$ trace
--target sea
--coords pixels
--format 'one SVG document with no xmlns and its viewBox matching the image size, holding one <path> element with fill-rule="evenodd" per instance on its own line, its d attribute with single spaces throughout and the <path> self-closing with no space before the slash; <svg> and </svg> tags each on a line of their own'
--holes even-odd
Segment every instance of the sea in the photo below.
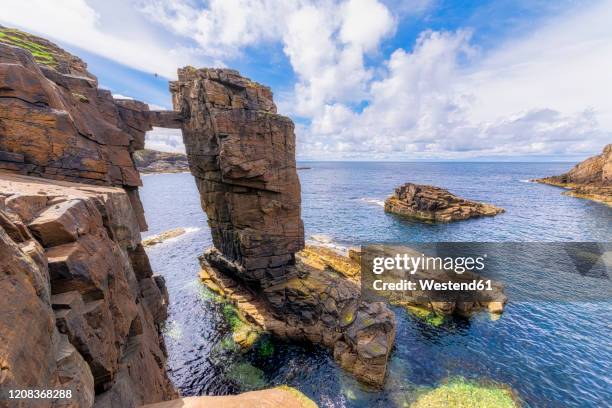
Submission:
<svg viewBox="0 0 612 408">
<path fill-rule="evenodd" d="M 510 299 L 502 316 L 495 320 L 486 312 L 468 318 L 450 317 L 441 324 L 433 324 L 394 306 L 397 322 L 396 344 L 389 362 L 386 384 L 381 390 L 364 386 L 338 367 L 329 350 L 312 344 L 287 343 L 268 336 L 262 337 L 256 347 L 243 354 L 232 345 L 230 327 L 224 316 L 224 304 L 198 281 L 198 257 L 213 243 L 193 178 L 189 173 L 144 175 L 141 193 L 149 228 L 144 237 L 178 227 L 186 228 L 186 234 L 147 249 L 154 272 L 164 276 L 170 293 L 169 317 L 163 330 L 168 352 L 168 373 L 182 395 L 224 395 L 287 384 L 300 390 L 322 407 L 408 407 L 417 395 L 455 379 L 509 388 L 520 403 L 527 407 L 609 407 L 612 399 L 612 299 L 587 301 Z M 562 195 L 563 189 L 528 181 L 534 178 L 563 173 L 572 167 L 573 163 L 459 162 L 298 162 L 302 194 L 302 211 L 307 241 L 343 250 L 349 247 L 375 243 L 468 242 L 610 242 L 612 237 L 612 208 L 596 202 Z M 487 202 L 507 210 L 500 215 L 447 224 L 431 224 L 416 222 L 385 213 L 382 204 L 396 187 L 406 182 L 437 185 L 468 199 Z"/>
</svg>

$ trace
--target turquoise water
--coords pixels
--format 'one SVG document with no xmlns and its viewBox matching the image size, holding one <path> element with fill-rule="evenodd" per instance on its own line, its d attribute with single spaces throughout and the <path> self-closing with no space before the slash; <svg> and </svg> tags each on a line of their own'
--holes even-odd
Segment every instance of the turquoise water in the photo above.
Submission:
<svg viewBox="0 0 612 408">
<path fill-rule="evenodd" d="M 165 276 L 171 296 L 170 315 L 165 334 L 168 347 L 170 376 L 184 395 L 226 394 L 280 384 L 296 386 L 322 406 L 333 407 L 401 406 L 419 391 L 459 376 L 482 382 L 508 384 L 527 407 L 607 407 L 612 397 L 612 329 L 609 318 L 612 308 L 611 302 L 510 302 L 500 320 L 492 321 L 485 312 L 470 319 L 452 318 L 437 328 L 397 308 L 398 331 L 385 388 L 381 391 L 367 389 L 337 368 L 328 351 L 315 346 L 279 343 L 272 338 L 273 354 L 267 357 L 256 350 L 242 355 L 227 348 L 228 327 L 222 316 L 221 309 L 197 280 L 197 257 L 212 242 L 193 179 L 189 174 L 146 175 L 141 193 L 150 229 L 146 236 L 176 227 L 192 227 L 186 235 L 147 250 L 154 270 Z M 526 182 L 531 178 L 561 173 L 572 166 L 567 163 L 365 163 L 311 162 L 300 164 L 311 168 L 299 171 L 302 186 L 303 216 L 307 237 L 348 246 L 370 243 L 399 243 L 441 241 L 523 242 L 610 241 L 612 226 L 612 209 L 601 204 L 562 195 L 559 188 Z M 384 213 L 381 204 L 396 186 L 408 181 L 438 185 L 467 198 L 485 201 L 505 208 L 507 212 L 493 218 L 483 218 L 450 224 L 425 224 L 413 222 Z"/>
</svg>

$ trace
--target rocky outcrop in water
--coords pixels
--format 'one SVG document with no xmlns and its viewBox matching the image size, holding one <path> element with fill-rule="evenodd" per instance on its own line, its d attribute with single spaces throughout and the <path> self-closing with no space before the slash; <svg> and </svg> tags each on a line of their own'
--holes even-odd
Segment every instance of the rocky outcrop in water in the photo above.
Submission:
<svg viewBox="0 0 612 408">
<path fill-rule="evenodd" d="M 393 195 L 386 199 L 384 209 L 388 212 L 422 221 L 433 222 L 450 222 L 469 219 L 474 217 L 493 216 L 502 213 L 503 209 L 492 205 L 468 200 L 459 197 L 442 188 L 432 186 L 407 183 L 396 189 Z"/>
<path fill-rule="evenodd" d="M 180 227 L 179 228 L 175 228 L 147 238 L 142 241 L 142 245 L 145 247 L 149 247 L 157 245 L 162 243 L 170 239 L 176 238 L 186 233 L 186 229 Z"/>
<path fill-rule="evenodd" d="M 41 400 L 37 406 L 127 407 L 174 398 L 176 394 L 165 372 L 165 348 L 159 329 L 166 316 L 167 296 L 163 279 L 153 274 L 140 240 L 140 231 L 147 228 L 137 190 L 141 182 L 133 161 L 133 151 L 144 148 L 144 135 L 153 125 L 176 127 L 177 113 L 150 112 L 147 105 L 137 101 L 113 99 L 109 91 L 99 89 L 96 78 L 86 70 L 86 63 L 48 41 L 19 31 L 0 27 L 0 253 L 0 389 L 3 399 L 8 389 L 71 389 L 73 398 L 61 400 Z"/>
<path fill-rule="evenodd" d="M 189 167 L 186 155 L 179 153 L 171 153 L 145 149 L 136 151 L 133 156 L 138 171 L 142 173 L 174 173 L 187 172 L 189 171 Z"/>
<path fill-rule="evenodd" d="M 605 146 L 601 154 L 587 159 L 573 167 L 570 171 L 561 175 L 535 179 L 536 182 L 557 186 L 569 189 L 567 195 L 594 200 L 612 206 L 612 144 Z"/>
<path fill-rule="evenodd" d="M 363 381 L 377 385 L 383 384 L 388 359 L 395 336 L 395 315 L 381 302 L 363 302 L 357 284 L 334 274 L 295 261 L 295 253 L 304 247 L 303 225 L 300 216 L 300 185 L 296 170 L 294 125 L 290 119 L 277 114 L 270 89 L 240 76 L 235 70 L 197 69 L 187 67 L 179 71 L 179 80 L 171 84 L 175 108 L 183 117 L 183 135 L 191 170 L 195 178 L 212 232 L 215 247 L 204 254 L 200 262 L 208 280 L 219 283 L 226 279 L 231 293 L 243 293 L 243 309 L 258 310 L 262 327 L 280 337 L 321 343 L 331 348 L 337 361 Z"/>
</svg>

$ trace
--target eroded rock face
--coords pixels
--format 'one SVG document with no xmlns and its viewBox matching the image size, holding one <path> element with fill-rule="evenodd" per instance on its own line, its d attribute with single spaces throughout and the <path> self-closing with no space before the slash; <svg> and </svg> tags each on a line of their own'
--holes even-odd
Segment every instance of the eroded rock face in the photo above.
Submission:
<svg viewBox="0 0 612 408">
<path fill-rule="evenodd" d="M 166 400 L 177 395 L 165 373 L 165 347 L 158 329 L 166 317 L 167 295 L 163 280 L 153 275 L 141 245 L 138 221 L 127 193 L 121 188 L 101 187 L 15 175 L 0 172 L 0 311 L 0 390 L 31 388 L 70 388 L 75 396 L 69 400 L 40 402 L 42 406 L 105 407 L 134 407 L 144 403 Z"/>
<path fill-rule="evenodd" d="M 573 167 L 570 171 L 561 175 L 548 177 L 534 180 L 541 183 L 553 185 L 570 189 L 567 194 L 573 196 L 590 199 L 604 203 L 612 206 L 612 144 L 605 146 L 601 154 L 587 159 Z"/>
<path fill-rule="evenodd" d="M 286 266 L 294 264 L 294 253 L 304 247 L 303 225 L 300 217 L 301 197 L 295 162 L 295 145 L 294 126 L 290 119 L 277 114 L 270 89 L 240 76 L 235 70 L 201 69 L 189 68 L 179 69 L 179 80 L 171 84 L 175 108 L 183 117 L 183 136 L 192 173 L 196 181 L 212 232 L 214 244 L 227 260 L 234 263 L 242 279 L 257 284 L 282 278 L 287 271 Z"/>
<path fill-rule="evenodd" d="M 205 253 L 201 260 L 203 280 L 216 290 L 220 290 L 260 327 L 283 338 L 312 341 L 331 347 L 337 361 L 361 380 L 380 386 L 384 381 L 387 361 L 395 338 L 395 315 L 382 303 L 363 302 L 356 282 L 303 263 L 296 263 L 295 253 L 304 247 L 303 225 L 300 216 L 300 186 L 295 163 L 295 144 L 294 127 L 291 120 L 277 114 L 270 89 L 248 80 L 232 70 L 195 69 L 187 67 L 179 71 L 179 80 L 171 84 L 175 107 L 183 117 L 183 135 L 192 173 L 195 177 L 212 232 L 215 247 Z"/>
<path fill-rule="evenodd" d="M 385 211 L 419 220 L 433 222 L 449 222 L 469 219 L 470 218 L 484 216 L 493 216 L 505 212 L 501 208 L 488 204 L 467 200 L 450 193 L 446 190 L 438 187 L 410 183 L 406 183 L 395 190 L 394 194 L 385 200 Z"/>
<path fill-rule="evenodd" d="M 87 71 L 85 63 L 47 40 L 17 30 L 0 27 L 0 169 L 26 175 L 91 184 L 119 186 L 125 188 L 128 192 L 139 219 L 141 230 L 147 230 L 137 189 L 142 183 L 132 157 L 135 150 L 144 149 L 145 133 L 154 126 L 167 127 L 179 127 L 180 118 L 176 112 L 149 111 L 148 105 L 138 101 L 114 99 L 109 90 L 99 89 L 96 77 Z"/>
</svg>

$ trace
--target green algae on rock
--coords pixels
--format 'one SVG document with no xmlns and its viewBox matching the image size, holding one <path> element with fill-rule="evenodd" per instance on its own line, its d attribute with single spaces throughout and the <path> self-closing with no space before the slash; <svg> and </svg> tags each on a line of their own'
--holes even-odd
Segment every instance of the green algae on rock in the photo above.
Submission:
<svg viewBox="0 0 612 408">
<path fill-rule="evenodd" d="M 498 385 L 482 385 L 476 382 L 458 378 L 431 390 L 423 393 L 409 406 L 412 408 L 425 408 L 444 407 L 467 408 L 516 408 L 520 406 L 517 402 L 512 392 L 509 388 Z"/>
<path fill-rule="evenodd" d="M 236 362 L 231 365 L 226 372 L 226 377 L 240 386 L 241 390 L 246 391 L 261 389 L 267 386 L 263 371 L 247 362 L 241 361 L 240 362 Z"/>
</svg>

